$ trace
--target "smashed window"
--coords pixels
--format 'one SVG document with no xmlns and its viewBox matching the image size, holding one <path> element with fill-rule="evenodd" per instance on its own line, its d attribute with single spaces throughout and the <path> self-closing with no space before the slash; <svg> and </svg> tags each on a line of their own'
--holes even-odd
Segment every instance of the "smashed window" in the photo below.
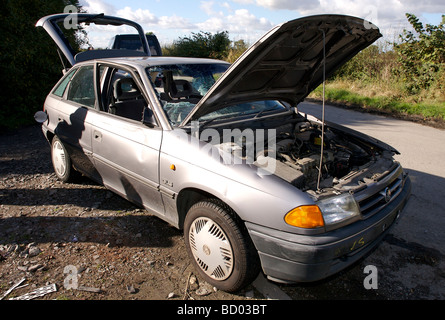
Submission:
<svg viewBox="0 0 445 320">
<path fill-rule="evenodd" d="M 230 64 L 212 63 L 206 64 L 189 64 L 167 65 L 155 66 L 147 68 L 147 72 L 153 84 L 155 90 L 166 114 L 173 125 L 178 125 L 191 111 L 194 107 L 228 68 Z"/>
</svg>

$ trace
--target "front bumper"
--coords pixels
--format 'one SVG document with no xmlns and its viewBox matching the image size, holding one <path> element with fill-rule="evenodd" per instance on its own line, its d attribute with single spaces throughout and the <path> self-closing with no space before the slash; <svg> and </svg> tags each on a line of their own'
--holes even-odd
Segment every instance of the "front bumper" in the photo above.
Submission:
<svg viewBox="0 0 445 320">
<path fill-rule="evenodd" d="M 359 221 L 348 226 L 319 235 L 299 235 L 272 229 L 246 222 L 251 237 L 258 251 L 264 273 L 272 280 L 285 283 L 302 282 L 311 282 L 323 279 L 338 272 L 352 264 L 372 250 L 383 238 L 399 216 L 407 201 L 411 192 L 411 181 L 407 175 L 402 190 L 398 196 L 382 210 L 368 219 Z"/>
</svg>

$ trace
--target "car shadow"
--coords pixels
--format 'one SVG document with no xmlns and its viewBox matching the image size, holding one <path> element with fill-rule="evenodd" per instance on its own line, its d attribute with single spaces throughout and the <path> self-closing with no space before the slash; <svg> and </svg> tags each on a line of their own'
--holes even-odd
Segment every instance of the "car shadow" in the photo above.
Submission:
<svg viewBox="0 0 445 320">
<path fill-rule="evenodd" d="M 85 177 L 81 177 L 74 183 L 59 183 L 54 176 L 55 185 L 49 180 L 50 186 L 42 189 L 36 188 L 20 188 L 20 184 L 15 188 L 5 188 L 0 190 L 0 202 L 2 206 L 2 212 L 0 212 L 0 244 L 41 243 L 53 243 L 79 241 L 100 243 L 110 245 L 131 246 L 166 247 L 172 246 L 171 237 L 183 236 L 181 232 L 153 215 Z M 126 191 L 131 192 L 132 188 L 127 184 Z"/>
<path fill-rule="evenodd" d="M 25 216 L 2 218 L 0 229 L 0 245 L 26 244 L 33 243 L 37 245 L 45 243 L 70 243 L 75 242 L 104 244 L 112 247 L 116 246 L 135 247 L 171 247 L 173 243 L 172 238 L 181 236 L 180 232 L 154 216 L 142 214 L 123 214 L 116 216 L 96 216 L 94 210 L 80 216 L 64 216 L 64 211 L 53 210 L 53 216 Z"/>
<path fill-rule="evenodd" d="M 0 186 L 0 245 L 37 243 L 93 242 L 110 246 L 147 247 L 172 247 L 174 237 L 181 237 L 182 233 L 165 222 L 110 191 L 94 181 L 80 175 L 71 183 L 62 183 L 57 180 L 52 167 L 50 146 L 42 134 L 41 125 L 32 125 L 0 136 L 0 172 L 3 182 Z M 55 130 L 62 134 L 70 134 L 72 144 L 77 145 L 84 128 L 84 112 L 70 116 L 72 126 L 62 121 Z M 122 182 L 128 195 L 141 202 L 140 197 L 130 183 L 123 178 Z"/>
</svg>

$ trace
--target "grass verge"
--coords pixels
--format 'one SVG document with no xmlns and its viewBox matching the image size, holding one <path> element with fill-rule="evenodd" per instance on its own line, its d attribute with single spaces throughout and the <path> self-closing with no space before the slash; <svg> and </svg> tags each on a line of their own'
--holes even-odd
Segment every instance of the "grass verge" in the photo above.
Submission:
<svg viewBox="0 0 445 320">
<path fill-rule="evenodd" d="M 433 126 L 445 128 L 445 102 L 437 101 L 425 101 L 421 102 L 409 101 L 411 99 L 404 99 L 396 95 L 379 95 L 372 91 L 372 97 L 361 93 L 362 90 L 354 90 L 354 85 L 350 88 L 345 88 L 334 82 L 326 84 L 325 98 L 327 102 L 337 105 L 342 105 L 356 109 L 361 109 L 363 111 L 380 113 L 407 120 L 411 120 L 421 122 L 431 122 Z M 309 99 L 318 100 L 322 100 L 322 87 L 321 85 L 308 96 Z"/>
</svg>

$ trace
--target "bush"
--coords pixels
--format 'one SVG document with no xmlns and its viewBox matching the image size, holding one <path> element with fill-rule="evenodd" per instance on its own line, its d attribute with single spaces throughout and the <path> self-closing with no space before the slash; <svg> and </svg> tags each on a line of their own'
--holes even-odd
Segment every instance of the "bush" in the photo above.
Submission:
<svg viewBox="0 0 445 320">
<path fill-rule="evenodd" d="M 414 30 L 414 32 L 406 30 L 399 36 L 401 43 L 395 45 L 395 50 L 398 54 L 400 65 L 399 72 L 403 79 L 407 84 L 407 89 L 414 94 L 423 89 L 427 89 L 435 83 L 438 78 L 443 78 L 445 59 L 445 15 L 442 16 L 442 22 L 437 26 L 428 24 L 424 26 L 415 15 L 407 13 L 406 16 Z"/>
<path fill-rule="evenodd" d="M 413 31 L 404 30 L 400 37 L 400 42 L 385 50 L 378 46 L 372 45 L 358 54 L 335 73 L 329 80 L 326 87 L 325 99 L 338 103 L 355 105 L 370 110 L 376 110 L 396 114 L 423 116 L 425 118 L 434 118 L 441 121 L 445 120 L 445 16 L 443 16 L 441 24 L 437 26 L 429 25 L 424 26 L 413 14 L 406 14 L 408 19 L 413 28 Z M 318 99 L 322 98 L 322 91 L 320 86 L 309 96 Z"/>
<path fill-rule="evenodd" d="M 197 33 L 192 33 L 190 37 L 183 37 L 174 42 L 172 46 L 163 48 L 164 55 L 172 56 L 205 58 L 224 59 L 228 54 L 231 42 L 227 31 L 219 32 L 215 34 L 211 34 L 210 32 L 201 32 Z"/>
<path fill-rule="evenodd" d="M 347 81 L 356 86 L 369 86 L 371 92 L 378 90 L 380 95 L 391 95 L 395 98 L 400 98 L 407 101 L 418 102 L 427 100 L 431 102 L 437 101 L 441 102 L 445 101 L 445 26 L 445 15 L 440 26 L 428 25 L 424 26 L 413 14 L 405 14 L 413 28 L 413 31 L 404 30 L 399 36 L 400 42 L 392 44 L 391 50 L 385 50 L 376 45 L 372 45 L 358 54 L 335 73 L 331 80 L 336 81 Z"/>
<path fill-rule="evenodd" d="M 375 81 L 376 79 L 384 81 L 388 81 L 392 75 L 392 71 L 398 64 L 393 51 L 383 51 L 376 45 L 372 45 L 359 53 L 336 72 L 333 78 L 336 79 L 370 81 Z"/>
<path fill-rule="evenodd" d="M 228 56 L 224 59 L 227 61 L 231 63 L 235 62 L 248 48 L 249 47 L 247 43 L 243 40 L 238 40 L 233 43 L 229 51 Z"/>
<path fill-rule="evenodd" d="M 0 129 L 9 129 L 34 122 L 33 115 L 38 110 L 42 110 L 44 100 L 49 91 L 55 84 L 62 74 L 62 66 L 56 50 L 56 46 L 53 41 L 43 29 L 35 27 L 35 23 L 42 17 L 46 15 L 63 12 L 66 5 L 71 4 L 77 5 L 77 1 L 52 0 L 1 0 L 0 25 L 0 34 L 2 38 L 0 42 L 0 86 L 2 90 L 2 106 L 0 110 Z"/>
</svg>

